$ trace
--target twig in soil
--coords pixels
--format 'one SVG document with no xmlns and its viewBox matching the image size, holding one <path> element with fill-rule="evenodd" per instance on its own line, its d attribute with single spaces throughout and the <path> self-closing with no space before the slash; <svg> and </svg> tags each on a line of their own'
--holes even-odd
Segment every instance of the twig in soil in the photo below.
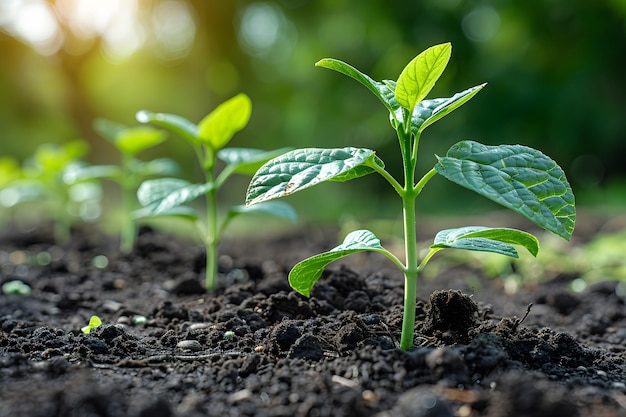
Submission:
<svg viewBox="0 0 626 417">
<path fill-rule="evenodd" d="M 517 320 L 515 324 L 513 326 L 511 330 L 511 331 L 513 334 L 517 332 L 518 327 L 527 317 L 528 316 L 533 305 L 533 303 L 530 303 L 527 307 L 526 313 L 525 314 L 522 318 Z"/>
</svg>

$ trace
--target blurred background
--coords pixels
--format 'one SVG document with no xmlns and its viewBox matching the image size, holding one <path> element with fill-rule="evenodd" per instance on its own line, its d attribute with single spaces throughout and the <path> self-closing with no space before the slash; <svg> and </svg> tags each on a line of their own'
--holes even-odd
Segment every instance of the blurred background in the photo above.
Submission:
<svg viewBox="0 0 626 417">
<path fill-rule="evenodd" d="M 394 175 L 402 172 L 397 142 L 384 108 L 364 87 L 342 75 L 313 66 L 320 58 L 329 57 L 344 60 L 376 79 L 396 79 L 405 64 L 426 47 L 451 40 L 454 52 L 447 70 L 429 97 L 445 97 L 486 81 L 489 85 L 471 101 L 423 133 L 420 152 L 423 173 L 435 165 L 434 153 L 442 155 L 458 140 L 470 139 L 493 145 L 520 143 L 541 149 L 562 165 L 573 185 L 579 206 L 619 210 L 626 202 L 626 76 L 626 0 L 433 0 L 384 2 L 371 0 L 283 0 L 265 1 L 219 0 L 0 0 L 0 157 L 11 156 L 21 163 L 42 143 L 63 143 L 82 138 L 91 144 L 85 160 L 95 164 L 116 163 L 120 158 L 112 146 L 92 131 L 92 121 L 99 116 L 133 126 L 138 109 L 175 113 L 197 122 L 222 101 L 244 91 L 254 102 L 251 124 L 236 136 L 231 145 L 269 149 L 281 147 L 367 147 L 375 149 Z M 305 219 L 329 220 L 337 217 L 390 218 L 400 216 L 400 205 L 384 180 L 371 176 L 346 184 L 327 184 L 289 198 Z M 489 202 L 437 177 L 426 188 L 418 209 L 431 213 L 461 210 L 479 213 L 495 208 Z M 173 137 L 139 157 L 146 159 L 168 155 L 183 166 L 182 176 L 197 181 L 201 172 L 194 165 L 193 154 L 180 137 Z M 243 202 L 247 178 L 234 181 L 223 198 L 229 202 Z"/>
</svg>

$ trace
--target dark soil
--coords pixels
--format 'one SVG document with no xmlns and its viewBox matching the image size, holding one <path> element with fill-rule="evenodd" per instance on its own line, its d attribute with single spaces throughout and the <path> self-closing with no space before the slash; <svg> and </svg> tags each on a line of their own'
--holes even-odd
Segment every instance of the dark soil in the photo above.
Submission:
<svg viewBox="0 0 626 417">
<path fill-rule="evenodd" d="M 626 308 L 615 292 L 616 282 L 595 283 L 580 295 L 567 291 L 568 277 L 526 286 L 511 297 L 504 294 L 500 279 L 482 280 L 480 288 L 470 288 L 467 269 L 457 267 L 420 286 L 414 349 L 406 353 L 397 348 L 402 317 L 403 284 L 401 275 L 377 255 L 358 256 L 349 264 L 331 266 L 314 288 L 310 300 L 297 294 L 288 287 L 287 271 L 298 260 L 334 246 L 335 235 L 311 228 L 300 233 L 267 241 L 230 241 L 222 244 L 220 266 L 222 287 L 213 294 L 205 294 L 200 286 L 204 257 L 201 247 L 147 230 L 142 233 L 131 256 L 117 255 L 114 243 L 85 233 L 63 247 L 32 233 L 6 234 L 0 241 L 0 282 L 19 279 L 33 287 L 30 296 L 0 295 L 0 416 L 97 416 L 101 417 L 238 416 L 400 416 L 441 417 L 502 416 L 591 417 L 626 416 Z M 80 331 L 94 313 L 105 323 L 87 336 Z M 94 257 L 105 254 L 110 262 L 103 268 L 94 267 Z M 146 316 L 144 324 L 134 324 L 136 316 Z"/>
</svg>

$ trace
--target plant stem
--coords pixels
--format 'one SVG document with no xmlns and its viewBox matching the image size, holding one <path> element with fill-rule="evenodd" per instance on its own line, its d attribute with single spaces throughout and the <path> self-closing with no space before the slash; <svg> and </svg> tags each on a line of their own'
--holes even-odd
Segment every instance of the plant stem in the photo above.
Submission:
<svg viewBox="0 0 626 417">
<path fill-rule="evenodd" d="M 218 251 L 219 235 L 217 197 L 216 195 L 217 191 L 214 186 L 211 190 L 206 193 L 207 227 L 205 238 L 206 256 L 205 281 L 206 290 L 211 291 L 215 289 L 217 285 L 218 271 Z M 213 183 L 215 181 L 212 169 L 212 163 L 210 169 L 205 170 L 207 182 Z"/>
<path fill-rule="evenodd" d="M 403 202 L 403 211 L 406 265 L 404 270 L 405 280 L 404 309 L 401 336 L 400 349 L 406 351 L 410 349 L 413 345 L 415 318 L 417 285 L 418 273 L 418 260 L 416 236 L 416 224 L 415 201 L 419 191 L 414 184 L 416 160 L 417 162 L 416 154 L 411 147 L 411 136 L 410 128 L 406 131 L 398 130 L 400 142 L 404 143 L 403 152 L 403 158 L 405 187 L 401 195 Z"/>
<path fill-rule="evenodd" d="M 122 176 L 121 180 L 122 196 L 122 214 L 120 238 L 120 249 L 122 253 L 130 253 L 133 248 L 136 235 L 136 224 L 131 215 L 131 213 L 134 208 L 132 203 L 136 197 L 135 186 L 135 178 L 131 168 L 132 160 L 132 156 L 122 153 Z"/>
<path fill-rule="evenodd" d="M 416 195 L 412 189 L 411 192 L 406 194 L 403 199 L 403 209 L 405 240 L 405 245 L 406 267 L 404 271 L 405 279 L 404 307 L 402 327 L 400 349 L 406 351 L 410 349 L 413 345 L 413 341 L 415 321 L 416 299 L 418 272 L 418 262 L 416 242 L 416 230 L 415 199 Z"/>
</svg>

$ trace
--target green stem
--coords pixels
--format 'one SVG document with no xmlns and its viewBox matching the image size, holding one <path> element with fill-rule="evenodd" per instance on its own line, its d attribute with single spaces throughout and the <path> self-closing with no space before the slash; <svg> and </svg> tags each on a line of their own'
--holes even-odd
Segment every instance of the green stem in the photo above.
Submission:
<svg viewBox="0 0 626 417">
<path fill-rule="evenodd" d="M 207 227 L 205 238 L 206 255 L 205 284 L 207 291 L 212 291 L 217 287 L 218 269 L 218 253 L 219 235 L 217 196 L 217 190 L 215 186 L 211 190 L 206 193 Z M 203 164 L 207 182 L 214 183 L 215 181 L 213 171 L 214 161 L 207 161 L 205 160 Z M 213 158 L 213 152 L 206 152 L 204 158 Z"/>
<path fill-rule="evenodd" d="M 416 242 L 416 234 L 415 197 L 412 192 L 411 195 L 406 195 L 403 200 L 403 206 L 405 237 L 405 245 L 406 267 L 404 271 L 405 279 L 404 310 L 401 336 L 400 349 L 406 351 L 410 349 L 413 345 L 413 341 L 415 321 L 416 300 L 418 272 L 418 262 Z"/>
<path fill-rule="evenodd" d="M 122 213 L 120 239 L 120 249 L 122 253 L 130 253 L 133 248 L 136 235 L 136 224 L 131 215 L 134 206 L 133 202 L 135 198 L 135 178 L 131 168 L 132 160 L 132 156 L 126 154 L 122 154 L 122 173 L 121 177 L 122 199 Z"/>
<path fill-rule="evenodd" d="M 406 266 L 404 270 L 405 280 L 404 309 L 400 345 L 400 349 L 406 351 L 410 349 L 413 345 L 415 321 L 416 300 L 418 273 L 419 275 L 416 232 L 416 223 L 415 200 L 419 192 L 414 185 L 415 169 L 416 159 L 412 157 L 413 153 L 410 144 L 411 135 L 410 131 L 400 135 L 400 141 L 406 144 L 403 155 L 405 187 L 402 193 L 405 247 Z"/>
<path fill-rule="evenodd" d="M 416 189 L 418 196 L 421 192 L 423 188 L 426 184 L 427 184 L 429 180 L 437 174 L 437 172 L 435 168 L 433 168 L 425 174 L 415 186 L 415 191 Z"/>
</svg>

